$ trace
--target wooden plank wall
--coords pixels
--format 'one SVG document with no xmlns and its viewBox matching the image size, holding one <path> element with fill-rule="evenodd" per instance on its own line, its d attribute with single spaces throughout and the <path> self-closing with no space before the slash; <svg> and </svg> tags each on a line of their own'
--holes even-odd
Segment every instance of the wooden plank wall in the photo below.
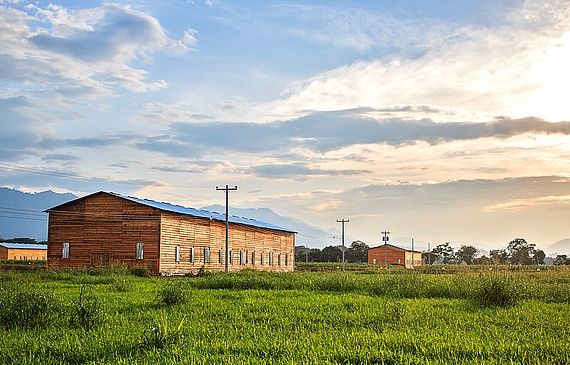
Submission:
<svg viewBox="0 0 570 365">
<path fill-rule="evenodd" d="M 387 246 L 386 253 L 384 246 L 379 246 L 368 250 L 368 264 L 374 264 L 374 259 L 376 259 L 375 265 L 384 265 L 386 259 L 388 265 L 405 265 L 405 251 L 400 249 L 395 248 L 391 246 Z"/>
<path fill-rule="evenodd" d="M 99 264 L 120 263 L 130 267 L 135 266 L 143 266 L 148 268 L 150 272 L 156 274 L 159 270 L 158 262 L 159 252 L 159 214 L 152 208 L 139 204 L 105 193 L 101 193 L 89 197 L 83 200 L 78 200 L 61 207 L 59 211 L 50 213 L 48 236 L 48 267 L 55 268 L 89 268 Z M 136 260 L 136 245 L 139 241 L 144 243 L 144 260 Z M 61 257 L 63 242 L 70 242 L 70 258 L 66 259 Z"/>
<path fill-rule="evenodd" d="M 162 212 L 161 227 L 161 263 L 160 272 L 165 275 L 176 275 L 198 270 L 203 267 L 207 271 L 225 271 L 225 222 L 203 218 L 191 217 L 168 212 Z M 235 271 L 245 269 L 288 272 L 294 270 L 294 233 L 276 231 L 237 224 L 229 224 L 229 245 L 231 256 L 229 271 Z M 175 254 L 177 245 L 180 247 L 180 261 L 176 263 Z M 210 262 L 205 262 L 204 253 L 208 247 L 210 251 Z M 274 255 L 274 262 L 270 266 L 268 258 L 270 253 Z M 194 262 L 191 262 L 191 252 L 194 248 Z M 261 264 L 261 253 L 265 256 L 264 265 Z M 239 260 L 243 257 L 245 261 Z M 222 257 L 220 261 L 220 252 Z"/>
</svg>

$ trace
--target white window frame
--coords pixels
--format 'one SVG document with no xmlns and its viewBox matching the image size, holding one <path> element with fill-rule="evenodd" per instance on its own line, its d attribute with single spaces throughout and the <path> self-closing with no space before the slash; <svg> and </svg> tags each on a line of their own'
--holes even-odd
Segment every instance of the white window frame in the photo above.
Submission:
<svg viewBox="0 0 570 365">
<path fill-rule="evenodd" d="M 273 265 L 274 261 L 273 263 L 274 259 L 274 255 L 273 253 L 269 253 L 269 264 L 270 266 Z"/>
<path fill-rule="evenodd" d="M 219 263 L 222 264 L 223 262 L 223 250 L 221 249 L 219 249 Z"/>
<path fill-rule="evenodd" d="M 62 247 L 62 258 L 65 259 L 69 259 L 70 257 L 70 243 L 68 242 L 63 242 Z"/>
<path fill-rule="evenodd" d="M 175 246 L 175 262 L 180 262 L 180 246 Z"/>
<path fill-rule="evenodd" d="M 136 245 L 136 259 L 139 260 L 143 260 L 144 258 L 144 243 L 142 242 L 137 242 Z"/>
<path fill-rule="evenodd" d="M 191 247 L 190 252 L 190 259 L 191 263 L 194 263 L 195 261 L 195 248 L 193 247 Z"/>
<path fill-rule="evenodd" d="M 211 254 L 210 249 L 209 247 L 205 247 L 204 250 L 204 263 L 210 263 L 211 258 Z"/>
</svg>

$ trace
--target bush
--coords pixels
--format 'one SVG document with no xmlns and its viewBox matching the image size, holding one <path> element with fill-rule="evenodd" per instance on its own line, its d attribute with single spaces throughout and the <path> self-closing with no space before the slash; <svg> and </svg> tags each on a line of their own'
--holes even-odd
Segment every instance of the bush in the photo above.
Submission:
<svg viewBox="0 0 570 365">
<path fill-rule="evenodd" d="M 97 297 L 93 294 L 93 290 L 91 286 L 82 285 L 79 300 L 80 301 L 75 302 L 70 319 L 70 322 L 72 326 L 80 327 L 89 330 L 99 325 L 102 319 L 102 309 Z"/>
<path fill-rule="evenodd" d="M 181 282 L 177 281 L 169 281 L 159 287 L 157 291 L 157 303 L 162 304 L 169 306 L 186 303 L 188 300 L 188 294 L 186 289 Z"/>
<path fill-rule="evenodd" d="M 135 266 L 130 269 L 131 274 L 138 277 L 149 277 L 150 275 L 149 269 L 147 267 L 143 266 Z"/>
<path fill-rule="evenodd" d="M 507 307 L 514 306 L 520 297 L 519 289 L 515 281 L 509 277 L 505 276 L 498 276 L 494 275 L 482 279 L 479 289 L 475 291 L 475 299 L 481 306 L 488 307 Z"/>
</svg>

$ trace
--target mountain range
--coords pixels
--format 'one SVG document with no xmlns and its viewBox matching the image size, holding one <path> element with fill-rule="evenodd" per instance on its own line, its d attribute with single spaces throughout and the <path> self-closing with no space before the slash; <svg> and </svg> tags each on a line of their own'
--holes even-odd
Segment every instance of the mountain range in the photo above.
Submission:
<svg viewBox="0 0 570 365">
<path fill-rule="evenodd" d="M 47 223 L 48 215 L 42 211 L 77 198 L 73 193 L 58 193 L 51 191 L 47 191 L 36 193 L 29 193 L 4 187 L 0 191 L 0 238 L 8 239 L 18 237 L 27 237 L 42 241 L 47 240 Z M 255 219 L 289 229 L 297 232 L 296 245 L 314 248 L 321 248 L 332 245 L 337 246 L 341 244 L 340 237 L 340 230 L 335 228 L 325 229 L 313 226 L 296 219 L 280 215 L 267 208 L 237 208 L 229 207 L 229 214 Z M 570 255 L 570 238 L 566 238 L 542 249 L 549 256 L 560 254 Z M 412 248 L 412 239 L 407 237 L 393 237 L 389 243 L 406 248 Z M 226 207 L 219 205 L 212 205 L 199 208 L 205 210 L 217 212 L 224 212 Z M 426 242 L 415 240 L 414 250 L 424 250 L 428 247 Z M 347 235 L 344 242 L 348 246 L 355 239 Z M 457 243 L 451 242 L 452 247 L 458 247 L 462 244 L 470 244 L 465 242 Z M 367 243 L 371 246 L 376 246 L 378 243 Z M 431 248 L 435 247 L 434 243 Z"/>
</svg>

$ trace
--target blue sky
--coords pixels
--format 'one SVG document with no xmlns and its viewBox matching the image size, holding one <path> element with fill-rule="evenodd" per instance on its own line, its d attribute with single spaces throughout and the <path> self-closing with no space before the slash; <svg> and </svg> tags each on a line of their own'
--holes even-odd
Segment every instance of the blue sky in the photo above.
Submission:
<svg viewBox="0 0 570 365">
<path fill-rule="evenodd" d="M 214 187 L 227 184 L 240 188 L 230 196 L 232 205 L 244 208 L 264 207 L 322 228 L 337 227 L 336 219 L 351 219 L 346 234 L 374 245 L 381 243 L 380 231 L 390 230 L 395 237 L 412 237 L 421 242 L 466 242 L 486 248 L 501 248 L 518 236 L 544 247 L 570 235 L 567 221 L 570 198 L 570 110 L 566 99 L 570 76 L 570 3 L 562 0 L 402 1 L 124 1 L 110 2 L 90 1 L 34 2 L 0 0 L 0 163 L 2 185 L 31 192 L 49 189 L 81 195 L 104 190 L 195 207 L 223 203 L 224 196 Z M 314 246 L 338 243 L 320 237 Z"/>
</svg>

